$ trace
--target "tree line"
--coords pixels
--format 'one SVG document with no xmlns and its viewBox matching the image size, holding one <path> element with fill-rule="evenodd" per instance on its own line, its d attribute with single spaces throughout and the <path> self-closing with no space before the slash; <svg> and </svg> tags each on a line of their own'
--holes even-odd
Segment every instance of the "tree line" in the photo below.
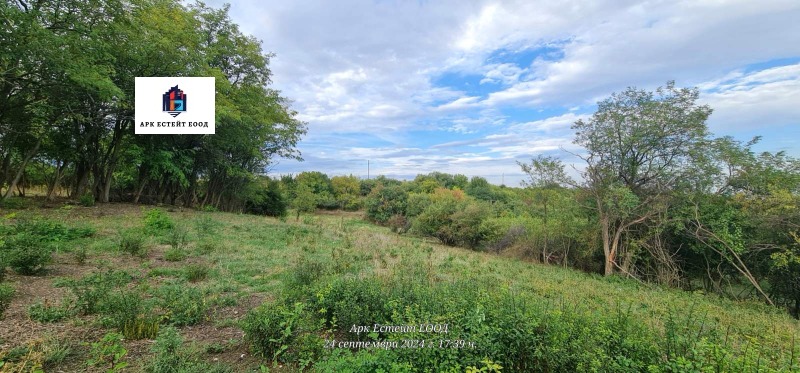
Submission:
<svg viewBox="0 0 800 373">
<path fill-rule="evenodd" d="M 7 0 L 0 4 L 2 31 L 0 42 L 0 194 L 4 200 L 15 194 L 24 196 L 26 185 L 45 185 L 47 199 L 53 199 L 57 190 L 65 190 L 68 197 L 104 202 L 111 200 L 207 206 L 224 210 L 239 210 L 263 188 L 256 178 L 278 157 L 301 158 L 295 146 L 306 129 L 281 93 L 270 88 L 269 53 L 263 52 L 260 41 L 242 33 L 228 15 L 228 6 L 216 10 L 199 2 L 186 6 L 176 0 L 114 0 L 80 1 Z M 216 135 L 133 135 L 134 78 L 153 76 L 211 76 L 216 78 Z"/>
<path fill-rule="evenodd" d="M 291 203 L 298 213 L 319 208 L 363 210 L 368 219 L 398 232 L 435 238 L 443 244 L 497 252 L 546 263 L 568 266 L 609 276 L 616 275 L 687 289 L 701 289 L 737 298 L 759 298 L 770 304 L 785 307 L 798 317 L 800 309 L 800 161 L 782 152 L 754 152 L 759 137 L 746 142 L 711 135 L 705 123 L 713 109 L 697 103 L 698 89 L 678 88 L 670 82 L 652 92 L 630 88 L 599 103 L 594 115 L 573 125 L 576 135 L 574 141 L 585 151 L 574 155 L 582 160 L 579 180 L 572 179 L 559 158 L 541 155 L 519 165 L 527 177 L 522 188 L 490 185 L 485 178 L 435 172 L 404 181 L 382 177 L 364 181 L 352 176 L 329 177 L 321 172 L 306 172 L 272 181 L 276 195 Z"/>
</svg>

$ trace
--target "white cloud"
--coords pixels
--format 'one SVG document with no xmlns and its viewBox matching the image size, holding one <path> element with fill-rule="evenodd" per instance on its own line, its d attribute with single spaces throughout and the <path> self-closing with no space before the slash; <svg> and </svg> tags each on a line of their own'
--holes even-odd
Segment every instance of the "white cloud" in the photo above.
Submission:
<svg viewBox="0 0 800 373">
<path fill-rule="evenodd" d="M 750 72 L 747 65 L 800 56 L 800 3 L 795 0 L 658 1 L 608 0 L 595 1 L 495 0 L 456 1 L 452 0 L 414 2 L 357 0 L 337 1 L 269 2 L 242 0 L 231 5 L 231 16 L 248 32 L 263 40 L 265 50 L 277 53 L 271 63 L 274 86 L 294 102 L 293 107 L 309 125 L 309 132 L 300 146 L 308 162 L 300 167 L 335 172 L 360 169 L 360 157 L 383 158 L 374 169 L 399 174 L 442 170 L 473 175 L 515 171 L 514 160 L 539 152 L 555 152 L 560 146 L 572 149 L 569 125 L 586 114 L 585 110 L 599 100 L 630 85 L 650 89 L 674 78 L 679 86 L 698 85 L 703 91 L 702 100 L 716 109 L 709 122 L 718 134 L 764 126 L 795 125 L 800 117 L 798 64 Z M 443 73 L 474 74 L 478 88 L 438 86 L 435 79 Z M 530 62 L 513 60 L 515 53 L 545 48 L 558 50 L 554 55 L 542 55 Z M 417 144 L 423 139 L 412 137 L 421 132 L 440 135 L 439 145 L 426 148 Z M 520 109 L 547 110 L 551 117 L 537 120 L 520 117 Z M 219 6 L 222 0 L 208 1 Z"/>
<path fill-rule="evenodd" d="M 714 111 L 709 120 L 709 126 L 711 130 L 720 135 L 752 130 L 767 131 L 789 125 L 800 125 L 800 68 L 800 64 L 772 68 L 747 74 L 739 73 L 731 74 L 727 80 L 710 84 L 703 85 L 706 91 L 701 97 L 701 102 L 708 104 Z"/>
</svg>

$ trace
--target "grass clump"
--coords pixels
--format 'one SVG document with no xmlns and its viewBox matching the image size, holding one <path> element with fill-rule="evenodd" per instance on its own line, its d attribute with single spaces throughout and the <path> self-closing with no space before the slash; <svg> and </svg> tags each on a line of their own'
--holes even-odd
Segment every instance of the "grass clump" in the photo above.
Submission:
<svg viewBox="0 0 800 373">
<path fill-rule="evenodd" d="M 209 267 L 205 265 L 201 264 L 189 264 L 184 269 L 184 276 L 188 282 L 196 282 L 204 280 L 208 277 Z"/>
<path fill-rule="evenodd" d="M 157 304 L 164 312 L 162 317 L 165 322 L 172 325 L 179 326 L 193 325 L 203 321 L 208 307 L 205 295 L 200 289 L 183 284 L 177 283 L 169 283 L 158 288 L 154 295 L 158 299 Z"/>
<path fill-rule="evenodd" d="M 167 231 L 167 243 L 174 249 L 184 249 L 187 245 L 189 241 L 188 238 L 188 231 L 185 227 L 181 226 L 176 226 Z"/>
<path fill-rule="evenodd" d="M 188 255 L 185 250 L 178 248 L 169 248 L 164 254 L 164 260 L 171 262 L 175 262 L 182 261 L 188 257 Z"/>
</svg>

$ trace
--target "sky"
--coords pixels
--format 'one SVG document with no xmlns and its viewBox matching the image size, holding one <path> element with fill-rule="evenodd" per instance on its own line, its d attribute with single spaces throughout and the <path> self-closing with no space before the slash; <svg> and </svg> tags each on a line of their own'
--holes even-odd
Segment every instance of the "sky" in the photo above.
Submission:
<svg viewBox="0 0 800 373">
<path fill-rule="evenodd" d="M 276 54 L 271 60 L 272 86 L 290 99 L 299 119 L 307 123 L 308 132 L 298 145 L 304 161 L 280 159 L 268 170 L 271 175 L 321 171 L 331 176 L 352 174 L 363 178 L 376 175 L 405 179 L 435 171 L 485 177 L 492 183 L 518 187 L 523 176 L 517 162 L 525 162 L 541 154 L 560 158 L 574 174 L 582 167 L 570 127 L 577 119 L 590 118 L 598 102 L 629 87 L 652 90 L 673 79 L 678 87 L 697 87 L 700 91 L 699 103 L 711 106 L 714 111 L 707 123 L 713 134 L 746 141 L 758 134 L 763 137 L 756 150 L 800 154 L 800 1 L 741 0 L 635 1 L 613 0 L 562 1 L 420 0 L 415 1 L 347 0 L 272 1 L 239 0 L 231 2 L 230 15 L 243 31 L 261 40 L 265 51 Z M 207 4 L 219 7 L 225 2 L 213 0 Z"/>
</svg>

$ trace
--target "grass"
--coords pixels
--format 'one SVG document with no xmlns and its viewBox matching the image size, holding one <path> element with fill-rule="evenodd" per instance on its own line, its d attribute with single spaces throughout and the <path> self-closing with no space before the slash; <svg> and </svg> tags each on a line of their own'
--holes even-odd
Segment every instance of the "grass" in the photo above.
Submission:
<svg viewBox="0 0 800 373">
<path fill-rule="evenodd" d="M 485 357 L 505 367 L 503 371 L 521 370 L 497 348 L 512 350 L 513 335 L 539 338 L 540 346 L 563 346 L 571 355 L 561 355 L 555 350 L 541 350 L 540 364 L 551 362 L 550 371 L 560 371 L 572 361 L 547 360 L 544 356 L 577 356 L 598 346 L 623 334 L 620 345 L 654 346 L 661 371 L 689 369 L 676 356 L 715 359 L 714 351 L 721 349 L 749 357 L 745 360 L 726 357 L 731 363 L 721 371 L 788 370 L 794 345 L 794 365 L 800 365 L 800 325 L 783 312 L 756 302 L 736 302 L 715 296 L 648 285 L 620 278 L 608 278 L 557 267 L 527 263 L 494 255 L 442 246 L 426 240 L 393 234 L 387 229 L 365 223 L 355 214 L 319 214 L 296 221 L 214 212 L 159 212 L 121 204 L 99 216 L 104 205 L 87 208 L 14 211 L 95 228 L 95 236 L 81 239 L 88 247 L 81 274 L 64 273 L 75 264 L 74 256 L 55 256 L 50 266 L 60 267 L 59 275 L 76 281 L 92 273 L 107 273 L 108 268 L 129 273 L 114 285 L 141 295 L 142 308 L 150 313 L 129 315 L 133 321 L 160 317 L 162 327 L 187 325 L 242 328 L 246 313 L 265 303 L 260 312 L 268 312 L 274 325 L 297 325 L 295 331 L 264 338 L 291 342 L 282 350 L 280 345 L 258 350 L 267 357 L 238 360 L 240 351 L 248 349 L 247 340 L 228 341 L 229 335 L 220 335 L 218 340 L 197 342 L 226 348 L 207 348 L 206 359 L 232 354 L 232 371 L 252 370 L 275 359 L 294 368 L 315 366 L 322 371 L 363 364 L 379 367 L 382 359 L 397 359 L 398 367 L 421 358 L 415 366 L 443 368 L 435 362 L 458 361 L 480 368 Z M 323 350 L 319 346 L 322 336 L 353 339 L 342 320 L 367 325 L 382 317 L 404 323 L 452 319 L 454 333 L 485 343 L 485 349 L 461 356 L 454 352 L 385 351 L 372 353 Z M 77 304 L 82 313 L 62 320 L 55 310 L 32 303 L 22 305 L 45 321 L 63 325 L 81 325 L 93 336 L 99 325 L 91 316 L 93 309 L 104 310 L 103 299 L 94 299 L 96 286 L 93 282 Z M 121 249 L 119 232 L 141 232 L 148 224 L 160 225 L 149 251 L 143 250 L 150 241 L 132 233 L 132 250 Z M 130 363 L 141 368 L 157 363 L 157 353 L 128 348 Z M 90 357 L 86 351 L 74 349 L 61 362 L 78 370 Z M 2 333 L 9 348 L 26 346 L 26 341 Z M 81 340 L 78 332 L 74 340 L 60 342 L 68 347 L 94 342 L 98 338 Z M 166 255 L 170 250 L 182 253 L 180 261 L 168 261 Z M 19 277 L 8 279 L 19 290 L 25 285 Z M 185 223 L 176 230 L 166 226 L 168 221 Z M 191 336 L 183 336 L 184 344 L 192 345 Z M 516 318 L 526 316 L 517 323 L 502 323 Z M 589 357 L 574 364 L 592 364 Z M 251 325 L 253 330 L 274 330 Z M 371 306 L 358 307 L 373 298 Z M 513 325 L 530 326 L 518 331 Z M 607 346 L 610 352 L 623 347 Z"/>
</svg>

